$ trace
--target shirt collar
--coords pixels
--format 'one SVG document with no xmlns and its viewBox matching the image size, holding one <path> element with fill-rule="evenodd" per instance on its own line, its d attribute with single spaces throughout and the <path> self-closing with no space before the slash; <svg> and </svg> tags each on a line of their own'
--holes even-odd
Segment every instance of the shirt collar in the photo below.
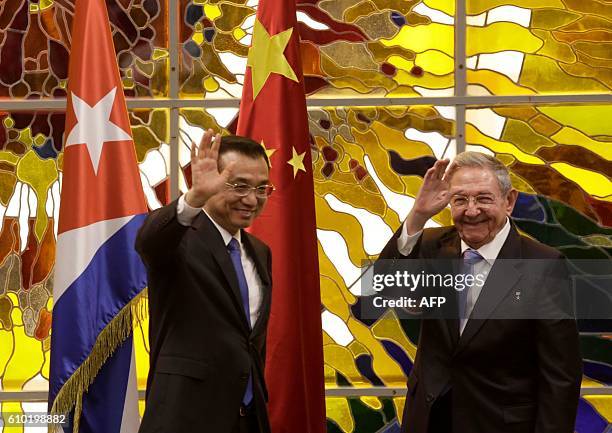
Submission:
<svg viewBox="0 0 612 433">
<path fill-rule="evenodd" d="M 506 221 L 504 226 L 496 235 L 492 241 L 484 245 L 476 250 L 491 266 L 493 264 L 506 240 L 509 234 L 511 226 L 509 218 L 507 216 Z M 461 241 L 461 253 L 463 254 L 466 250 L 470 248 L 462 239 Z"/>
<path fill-rule="evenodd" d="M 241 232 L 239 229 L 235 235 L 233 235 L 227 230 L 218 224 L 210 215 L 207 211 L 203 209 L 204 212 L 213 223 L 214 225 L 220 233 L 226 246 L 228 245 L 232 238 L 236 238 L 240 245 L 241 245 Z"/>
</svg>

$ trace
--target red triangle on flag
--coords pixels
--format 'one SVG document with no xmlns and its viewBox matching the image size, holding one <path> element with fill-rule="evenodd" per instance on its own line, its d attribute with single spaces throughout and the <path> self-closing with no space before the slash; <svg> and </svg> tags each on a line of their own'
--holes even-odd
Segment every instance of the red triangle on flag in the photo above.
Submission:
<svg viewBox="0 0 612 433">
<path fill-rule="evenodd" d="M 62 191 L 59 224 L 59 233 L 100 221 L 148 212 L 142 188 L 124 95 L 112 39 L 108 14 L 103 0 L 77 1 L 73 27 L 70 60 L 63 166 Z"/>
</svg>

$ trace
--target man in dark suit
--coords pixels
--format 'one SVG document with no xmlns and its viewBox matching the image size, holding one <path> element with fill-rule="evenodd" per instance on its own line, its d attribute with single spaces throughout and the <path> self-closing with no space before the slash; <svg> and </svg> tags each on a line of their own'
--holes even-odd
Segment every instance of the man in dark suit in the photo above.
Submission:
<svg viewBox="0 0 612 433">
<path fill-rule="evenodd" d="M 451 166 L 447 160 L 439 160 L 427 172 L 410 214 L 381 253 L 380 259 L 426 259 L 431 262 L 441 259 L 463 260 L 462 266 L 468 264 L 485 277 L 484 285 L 474 285 L 463 293 L 454 295 L 454 306 L 459 313 L 453 318 L 422 319 L 415 363 L 408 379 L 408 390 L 401 431 L 405 433 L 573 433 L 581 380 L 581 361 L 576 321 L 561 314 L 512 320 L 499 312 L 514 306 L 523 291 L 557 300 L 565 297 L 564 284 L 546 283 L 536 287 L 522 287 L 533 276 L 523 266 L 536 259 L 551 264 L 543 269 L 542 281 L 557 281 L 559 268 L 555 263 L 562 263 L 561 275 L 566 268 L 558 251 L 519 234 L 509 218 L 519 193 L 512 188 L 508 171 L 495 157 L 475 152 L 465 152 L 458 155 Z M 424 229 L 425 223 L 449 204 L 455 226 Z M 515 259 L 516 266 L 503 266 L 504 259 Z"/>
<path fill-rule="evenodd" d="M 268 247 L 258 239 L 244 231 L 260 213 L 273 189 L 269 182 L 269 163 L 264 148 L 252 140 L 240 137 L 221 137 L 210 130 L 205 133 L 196 155 L 196 146 L 192 144 L 191 167 L 192 185 L 187 193 L 174 202 L 151 213 L 138 234 L 136 247 L 147 267 L 149 280 L 150 340 L 150 372 L 148 377 L 146 408 L 140 429 L 141 433 L 163 432 L 168 433 L 268 433 L 270 428 L 266 409 L 267 395 L 264 380 L 264 353 L 271 298 L 271 253 Z"/>
</svg>

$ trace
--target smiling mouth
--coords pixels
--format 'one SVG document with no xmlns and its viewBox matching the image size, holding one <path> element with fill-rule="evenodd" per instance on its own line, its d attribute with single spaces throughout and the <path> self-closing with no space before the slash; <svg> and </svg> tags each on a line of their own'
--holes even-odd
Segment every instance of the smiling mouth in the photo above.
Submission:
<svg viewBox="0 0 612 433">
<path fill-rule="evenodd" d="M 239 213 L 241 216 L 246 217 L 250 217 L 254 214 L 254 210 L 239 209 L 235 209 L 235 211 Z"/>
<path fill-rule="evenodd" d="M 471 226 L 475 226 L 487 222 L 483 220 L 484 221 L 464 221 L 463 224 L 466 225 Z"/>
</svg>

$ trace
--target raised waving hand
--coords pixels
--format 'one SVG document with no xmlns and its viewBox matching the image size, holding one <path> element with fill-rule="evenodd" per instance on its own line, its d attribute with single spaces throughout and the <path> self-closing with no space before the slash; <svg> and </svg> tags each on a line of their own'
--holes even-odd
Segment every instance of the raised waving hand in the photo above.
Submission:
<svg viewBox="0 0 612 433">
<path fill-rule="evenodd" d="M 406 220 L 407 229 L 409 234 L 414 234 L 423 228 L 428 219 L 432 217 L 441 211 L 449 204 L 451 198 L 450 191 L 450 179 L 455 167 L 451 165 L 449 159 L 437 160 L 434 165 L 427 171 L 424 177 L 424 181 L 415 199 L 415 203 Z"/>
<path fill-rule="evenodd" d="M 221 141 L 220 133 L 215 135 L 212 129 L 208 129 L 204 134 L 198 147 L 192 141 L 191 152 L 191 176 L 192 180 L 191 187 L 186 194 L 185 199 L 188 204 L 193 207 L 203 207 L 209 198 L 226 188 L 225 184 L 229 181 L 232 171 L 234 163 L 230 163 L 225 166 L 222 171 L 219 171 L 219 149 Z"/>
</svg>

